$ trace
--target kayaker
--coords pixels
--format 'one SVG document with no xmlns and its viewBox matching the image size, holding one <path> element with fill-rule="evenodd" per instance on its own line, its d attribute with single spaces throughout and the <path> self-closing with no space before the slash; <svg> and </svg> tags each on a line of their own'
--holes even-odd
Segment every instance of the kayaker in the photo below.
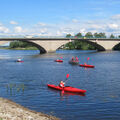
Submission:
<svg viewBox="0 0 120 120">
<path fill-rule="evenodd" d="M 19 62 L 22 60 L 20 59 L 16 60 Z"/>
<path fill-rule="evenodd" d="M 77 56 L 75 58 L 76 62 L 79 62 L 79 60 Z"/>
<path fill-rule="evenodd" d="M 74 61 L 74 57 L 73 56 L 71 60 Z"/>
<path fill-rule="evenodd" d="M 59 85 L 59 86 L 63 88 L 65 84 L 62 80 Z"/>
</svg>

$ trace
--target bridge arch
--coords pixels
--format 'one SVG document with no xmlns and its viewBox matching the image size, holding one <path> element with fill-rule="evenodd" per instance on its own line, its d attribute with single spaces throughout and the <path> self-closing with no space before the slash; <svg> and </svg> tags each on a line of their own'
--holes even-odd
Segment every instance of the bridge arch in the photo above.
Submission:
<svg viewBox="0 0 120 120">
<path fill-rule="evenodd" d="M 118 50 L 118 47 L 120 50 L 120 43 L 116 44 L 112 49 L 113 50 Z"/>
<path fill-rule="evenodd" d="M 105 48 L 104 47 L 100 45 L 95 42 L 82 39 L 83 40 L 77 40 L 78 42 L 81 41 L 79 42 L 84 42 L 89 44 L 93 46 L 99 51 L 105 51 Z M 64 44 L 63 44 L 56 49 L 56 50 L 60 48 L 62 48 L 60 47 L 68 43 L 73 42 L 75 41 L 73 40 L 71 41 L 69 41 Z"/>
<path fill-rule="evenodd" d="M 92 45 L 99 51 L 105 51 L 105 48 L 96 42 L 88 41 L 83 41 L 86 42 L 91 45 Z"/>
<path fill-rule="evenodd" d="M 26 42 L 36 47 L 36 49 L 37 47 L 40 52 L 40 54 L 42 54 L 48 52 L 44 49 L 46 48 L 44 48 L 38 44 L 32 41 L 24 40 L 21 42 Z M 19 41 L 19 40 L 18 39 L 18 41 Z"/>
</svg>

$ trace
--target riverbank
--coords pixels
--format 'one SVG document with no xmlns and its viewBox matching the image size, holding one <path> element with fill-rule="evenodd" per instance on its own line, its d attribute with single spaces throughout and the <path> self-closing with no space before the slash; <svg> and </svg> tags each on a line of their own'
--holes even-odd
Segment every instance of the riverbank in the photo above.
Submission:
<svg viewBox="0 0 120 120">
<path fill-rule="evenodd" d="M 13 101 L 2 98 L 0 98 L 0 120 L 60 120 L 60 119 L 50 115 L 48 115 L 38 112 L 33 111 L 26 108 L 20 105 L 13 102 Z"/>
</svg>

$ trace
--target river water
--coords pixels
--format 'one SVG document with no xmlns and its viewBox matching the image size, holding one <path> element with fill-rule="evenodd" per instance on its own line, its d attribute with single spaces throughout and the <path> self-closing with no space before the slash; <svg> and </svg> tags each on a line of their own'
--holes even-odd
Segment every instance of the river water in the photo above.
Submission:
<svg viewBox="0 0 120 120">
<path fill-rule="evenodd" d="M 104 52 L 72 50 L 71 51 L 67 50 L 60 50 L 55 53 L 45 54 L 39 55 L 39 51 L 35 50 L 0 50 L 0 96 L 6 98 L 10 99 L 28 108 L 39 112 L 43 112 L 47 114 L 54 115 L 64 120 L 119 120 L 120 118 L 120 52 L 118 51 Z M 78 88 L 87 90 L 85 96 L 81 95 L 69 94 L 61 94 L 59 91 L 53 90 L 47 87 L 47 84 L 53 84 L 57 85 L 61 80 L 65 80 L 66 76 L 69 72 L 70 75 L 66 85 L 71 86 Z M 95 68 L 83 68 L 78 66 L 72 65 L 68 63 L 72 56 L 78 56 L 80 63 L 87 62 L 88 56 L 90 59 L 88 62 L 90 64 L 95 65 Z M 53 61 L 58 58 L 63 57 L 64 63 L 57 63 Z M 25 61 L 22 63 L 18 63 L 14 61 L 19 58 L 21 58 Z"/>
</svg>

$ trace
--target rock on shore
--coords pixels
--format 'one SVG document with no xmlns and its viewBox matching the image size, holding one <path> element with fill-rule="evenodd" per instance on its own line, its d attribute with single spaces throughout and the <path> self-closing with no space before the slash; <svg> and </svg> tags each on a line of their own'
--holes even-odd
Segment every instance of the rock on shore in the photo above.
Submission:
<svg viewBox="0 0 120 120">
<path fill-rule="evenodd" d="M 10 100 L 4 99 L 5 98 L 0 98 L 0 120 L 61 120 L 53 116 L 48 115 L 38 112 L 33 111 L 26 108 L 20 105 L 15 103 Z"/>
</svg>

